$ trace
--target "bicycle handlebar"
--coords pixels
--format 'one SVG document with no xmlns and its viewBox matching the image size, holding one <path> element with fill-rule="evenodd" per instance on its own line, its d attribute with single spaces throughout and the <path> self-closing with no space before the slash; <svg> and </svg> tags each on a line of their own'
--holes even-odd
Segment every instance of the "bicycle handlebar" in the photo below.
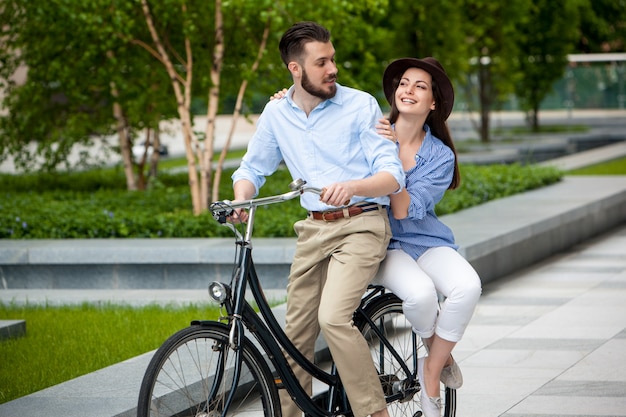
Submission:
<svg viewBox="0 0 626 417">
<path fill-rule="evenodd" d="M 233 202 L 228 200 L 218 201 L 211 204 L 210 209 L 214 218 L 220 223 L 223 224 L 228 220 L 226 218 L 230 216 L 234 210 L 241 208 L 249 208 L 263 205 L 267 205 L 290 200 L 306 192 L 312 192 L 321 195 L 324 191 L 324 189 L 306 186 L 306 181 L 300 179 L 296 179 L 289 184 L 289 187 L 292 191 L 278 195 L 271 196 Z"/>
</svg>

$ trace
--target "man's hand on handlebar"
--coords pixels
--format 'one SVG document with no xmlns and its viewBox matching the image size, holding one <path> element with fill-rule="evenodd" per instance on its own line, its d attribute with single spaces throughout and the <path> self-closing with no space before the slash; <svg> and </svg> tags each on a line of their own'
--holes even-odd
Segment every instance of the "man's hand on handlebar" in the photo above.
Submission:
<svg viewBox="0 0 626 417">
<path fill-rule="evenodd" d="M 243 208 L 236 208 L 238 209 L 233 209 L 232 213 L 227 217 L 227 221 L 236 224 L 242 223 L 246 223 L 248 219 L 248 212 Z"/>
<path fill-rule="evenodd" d="M 350 201 L 354 194 L 350 181 L 339 183 L 334 183 L 328 186 L 323 188 L 322 192 L 320 195 L 320 201 L 328 205 L 338 207 L 348 205 Z"/>
</svg>

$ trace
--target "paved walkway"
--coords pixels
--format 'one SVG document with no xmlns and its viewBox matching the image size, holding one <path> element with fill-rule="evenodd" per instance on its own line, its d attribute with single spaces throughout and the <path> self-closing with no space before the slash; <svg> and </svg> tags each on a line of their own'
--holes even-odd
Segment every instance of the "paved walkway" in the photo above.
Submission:
<svg viewBox="0 0 626 417">
<path fill-rule="evenodd" d="M 508 417 L 587 416 L 626 416 L 626 225 L 608 234 L 577 246 L 563 254 L 485 286 L 484 293 L 464 338 L 457 346 L 455 353 L 465 376 L 465 386 L 458 391 L 460 417 L 504 416 Z"/>
</svg>

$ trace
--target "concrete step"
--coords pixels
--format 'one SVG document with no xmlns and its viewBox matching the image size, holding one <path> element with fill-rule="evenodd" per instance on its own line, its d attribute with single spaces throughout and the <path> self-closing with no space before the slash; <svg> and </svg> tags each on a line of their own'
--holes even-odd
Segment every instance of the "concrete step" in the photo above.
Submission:
<svg viewBox="0 0 626 417">
<path fill-rule="evenodd" d="M 0 320 L 0 341 L 12 338 L 16 338 L 24 336 L 26 333 L 26 320 Z"/>
</svg>

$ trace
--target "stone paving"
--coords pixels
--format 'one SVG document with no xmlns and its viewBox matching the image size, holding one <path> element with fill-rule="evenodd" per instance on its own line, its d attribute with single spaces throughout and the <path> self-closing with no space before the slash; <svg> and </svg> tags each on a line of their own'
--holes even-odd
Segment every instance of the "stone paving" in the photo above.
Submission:
<svg viewBox="0 0 626 417">
<path fill-rule="evenodd" d="M 626 225 L 598 238 L 588 241 L 536 265 L 486 285 L 477 309 L 464 338 L 457 346 L 455 353 L 465 376 L 465 385 L 458 392 L 460 417 L 504 416 L 508 417 L 587 416 L 626 416 Z"/>
</svg>

